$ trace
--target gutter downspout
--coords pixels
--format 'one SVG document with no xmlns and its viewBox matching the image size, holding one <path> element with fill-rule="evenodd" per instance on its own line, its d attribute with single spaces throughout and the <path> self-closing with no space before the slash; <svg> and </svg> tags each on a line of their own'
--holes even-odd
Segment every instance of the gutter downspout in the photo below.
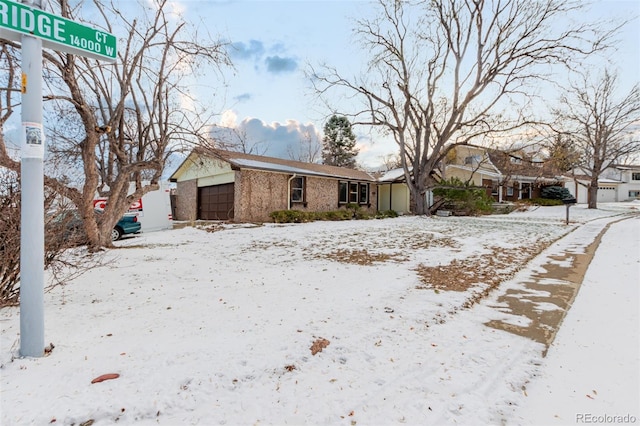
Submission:
<svg viewBox="0 0 640 426">
<path fill-rule="evenodd" d="M 297 175 L 295 172 L 288 180 L 288 190 L 287 195 L 288 199 L 287 206 L 287 210 L 291 210 L 291 183 L 294 178 L 298 176 Z"/>
</svg>

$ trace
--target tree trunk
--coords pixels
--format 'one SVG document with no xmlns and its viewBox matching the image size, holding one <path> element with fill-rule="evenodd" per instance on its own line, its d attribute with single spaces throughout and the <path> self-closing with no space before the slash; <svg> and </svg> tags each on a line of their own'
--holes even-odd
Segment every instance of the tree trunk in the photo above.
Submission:
<svg viewBox="0 0 640 426">
<path fill-rule="evenodd" d="M 598 188 L 597 177 L 596 179 L 592 179 L 588 188 L 588 208 L 591 209 L 597 209 L 597 200 Z"/>
<path fill-rule="evenodd" d="M 429 207 L 427 201 L 425 194 L 426 190 L 412 183 L 407 185 L 410 192 L 410 208 L 412 213 L 418 215 L 430 215 Z"/>
</svg>

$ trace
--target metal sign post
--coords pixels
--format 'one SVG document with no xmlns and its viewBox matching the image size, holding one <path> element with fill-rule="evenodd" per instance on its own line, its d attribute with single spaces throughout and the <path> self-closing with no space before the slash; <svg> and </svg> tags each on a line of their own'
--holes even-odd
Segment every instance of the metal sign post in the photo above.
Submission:
<svg viewBox="0 0 640 426">
<path fill-rule="evenodd" d="M 21 109 L 22 123 L 21 168 L 21 238 L 20 261 L 20 351 L 21 356 L 39 357 L 44 355 L 44 211 L 43 169 L 44 139 L 42 128 L 42 41 L 32 36 L 22 35 L 22 105 Z"/>
<path fill-rule="evenodd" d="M 46 47 L 99 60 L 116 61 L 116 40 L 113 35 L 40 10 L 42 0 L 23 0 L 23 4 L 8 0 L 0 0 L 0 37 L 22 43 L 22 97 L 21 116 L 22 120 L 21 147 L 21 224 L 20 269 L 20 356 L 39 357 L 44 355 L 45 342 L 44 337 L 44 183 L 43 164 L 45 145 L 42 121 L 42 47 Z"/>
</svg>

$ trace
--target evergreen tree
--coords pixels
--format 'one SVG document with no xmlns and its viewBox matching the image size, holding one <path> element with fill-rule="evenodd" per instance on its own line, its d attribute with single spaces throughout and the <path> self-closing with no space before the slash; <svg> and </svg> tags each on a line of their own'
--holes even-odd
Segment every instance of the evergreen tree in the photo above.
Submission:
<svg viewBox="0 0 640 426">
<path fill-rule="evenodd" d="M 356 165 L 355 158 L 359 152 L 355 146 L 356 138 L 352 130 L 351 124 L 346 117 L 333 115 L 324 126 L 323 148 L 322 151 L 323 164 L 351 168 L 355 168 Z"/>
</svg>

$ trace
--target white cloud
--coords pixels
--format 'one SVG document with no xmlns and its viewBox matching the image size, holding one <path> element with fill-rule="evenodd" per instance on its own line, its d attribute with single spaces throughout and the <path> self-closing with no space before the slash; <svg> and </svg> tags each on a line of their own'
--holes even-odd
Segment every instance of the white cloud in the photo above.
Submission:
<svg viewBox="0 0 640 426">
<path fill-rule="evenodd" d="M 225 127 L 231 128 L 235 128 L 237 123 L 237 114 L 232 110 L 228 109 L 223 112 L 220 119 L 220 126 Z"/>
</svg>

